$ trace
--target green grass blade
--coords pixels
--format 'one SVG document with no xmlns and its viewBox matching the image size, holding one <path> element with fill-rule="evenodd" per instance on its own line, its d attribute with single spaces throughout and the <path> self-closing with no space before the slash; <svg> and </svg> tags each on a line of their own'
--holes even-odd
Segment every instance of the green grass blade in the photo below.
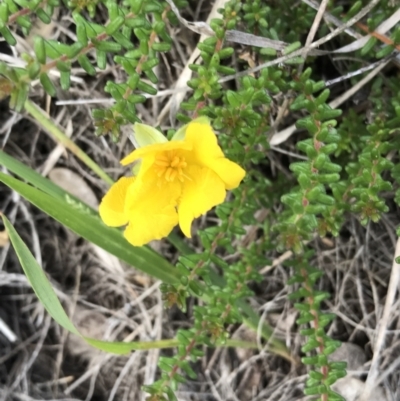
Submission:
<svg viewBox="0 0 400 401">
<path fill-rule="evenodd" d="M 124 354 L 134 350 L 146 350 L 158 348 L 171 348 L 179 345 L 178 339 L 172 339 L 144 342 L 111 342 L 99 340 L 83 336 L 74 325 L 67 315 L 44 272 L 37 262 L 8 219 L 2 214 L 3 221 L 11 242 L 20 262 L 26 276 L 35 293 L 49 314 L 57 323 L 70 332 L 81 337 L 91 345 L 101 350 L 112 353 L 119 354 Z M 234 340 L 228 340 L 225 346 L 231 347 L 250 348 L 257 348 L 257 344 L 251 342 Z"/>
<path fill-rule="evenodd" d="M 5 151 L 0 150 L 0 164 L 7 168 L 8 170 L 22 178 L 24 180 L 52 196 L 58 198 L 65 199 L 65 194 L 68 193 L 51 181 L 41 175 L 31 168 L 27 166 L 13 157 L 4 152 Z"/>
<path fill-rule="evenodd" d="M 152 250 L 146 247 L 134 247 L 127 242 L 123 236 L 121 231 L 117 229 L 108 227 L 104 225 L 98 215 L 93 215 L 89 208 L 82 208 L 82 204 L 75 205 L 49 195 L 4 173 L 0 173 L 0 181 L 8 186 L 44 212 L 76 233 L 91 242 L 95 244 L 124 261 L 138 269 L 166 283 L 174 283 L 179 281 L 179 275 L 175 268 L 161 256 Z"/>
<path fill-rule="evenodd" d="M 66 314 L 58 298 L 44 272 L 37 262 L 8 219 L 3 215 L 3 221 L 12 244 L 27 278 L 35 293 L 49 314 L 57 323 L 70 332 L 83 338 L 90 344 L 95 347 L 104 351 L 117 354 L 124 354 L 134 350 L 144 350 L 158 348 L 168 348 L 177 346 L 178 343 L 176 339 L 147 342 L 108 342 L 82 336 Z"/>
<path fill-rule="evenodd" d="M 69 319 L 61 305 L 55 293 L 44 272 L 39 265 L 8 219 L 3 214 L 2 218 L 9 237 L 22 266 L 26 276 L 34 291 L 47 311 L 57 323 L 72 333 L 79 335 L 77 330 Z"/>
</svg>

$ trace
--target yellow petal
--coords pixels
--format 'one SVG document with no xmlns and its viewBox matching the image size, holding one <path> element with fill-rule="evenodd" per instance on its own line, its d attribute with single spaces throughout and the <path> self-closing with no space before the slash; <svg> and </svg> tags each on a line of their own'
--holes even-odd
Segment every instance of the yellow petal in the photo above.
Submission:
<svg viewBox="0 0 400 401">
<path fill-rule="evenodd" d="M 223 202 L 226 196 L 225 185 L 218 175 L 210 169 L 206 167 L 194 166 L 190 166 L 187 170 L 187 174 L 190 179 L 185 180 L 182 195 L 178 206 L 179 224 L 183 232 L 187 237 L 191 238 L 191 226 L 193 219 L 198 217 L 217 205 Z"/>
<path fill-rule="evenodd" d="M 197 122 L 192 122 L 188 124 L 186 131 L 185 141 L 191 144 L 197 158 L 205 161 L 209 159 L 213 159 L 225 157 L 223 153 L 217 142 L 217 138 L 210 125 Z"/>
<path fill-rule="evenodd" d="M 197 122 L 193 122 L 188 125 L 186 132 L 185 140 L 192 146 L 194 159 L 191 160 L 192 163 L 196 163 L 209 168 L 215 172 L 221 179 L 224 183 L 226 189 L 232 189 L 238 186 L 245 175 L 245 171 L 237 164 L 226 158 L 218 144 L 216 136 L 209 124 Z"/>
<path fill-rule="evenodd" d="M 178 222 L 178 216 L 175 207 L 167 206 L 163 210 L 153 214 L 151 213 L 140 213 L 134 210 L 130 216 L 130 222 L 124 233 L 125 238 L 134 246 L 142 246 L 153 240 L 158 240 L 169 235 L 173 228 Z"/>
<path fill-rule="evenodd" d="M 162 183 L 165 185 L 160 185 L 158 178 L 154 170 L 150 169 L 146 174 L 136 180 L 134 185 L 131 186 L 128 191 L 125 204 L 125 214 L 128 216 L 129 224 L 125 231 L 124 235 L 130 243 L 136 246 L 140 246 L 145 244 L 152 240 L 160 239 L 167 236 L 178 222 L 178 215 L 176 209 L 178 200 L 181 194 L 181 182 Z"/>
<path fill-rule="evenodd" d="M 180 127 L 171 138 L 171 141 L 182 141 L 185 139 L 186 131 L 188 124 L 187 124 Z M 190 124 L 197 123 L 202 124 L 206 124 L 210 125 L 210 121 L 208 117 L 204 116 L 200 116 L 191 122 Z"/>
<path fill-rule="evenodd" d="M 146 146 L 140 148 L 135 150 L 128 155 L 123 159 L 121 160 L 121 164 L 124 165 L 130 164 L 136 160 L 149 158 L 154 160 L 156 154 L 164 151 L 180 149 L 189 150 L 191 149 L 191 145 L 185 142 L 181 141 L 172 141 L 174 142 L 159 143 Z"/>
<path fill-rule="evenodd" d="M 245 170 L 236 163 L 226 158 L 222 158 L 214 160 L 209 167 L 221 178 L 225 185 L 225 188 L 229 190 L 232 189 L 237 188 L 245 176 L 246 173 Z"/>
<path fill-rule="evenodd" d="M 122 177 L 114 184 L 111 187 L 102 200 L 99 207 L 99 213 L 101 218 L 106 225 L 114 227 L 121 226 L 127 224 L 128 219 L 124 212 L 126 196 L 129 186 L 134 183 L 136 177 Z"/>
</svg>

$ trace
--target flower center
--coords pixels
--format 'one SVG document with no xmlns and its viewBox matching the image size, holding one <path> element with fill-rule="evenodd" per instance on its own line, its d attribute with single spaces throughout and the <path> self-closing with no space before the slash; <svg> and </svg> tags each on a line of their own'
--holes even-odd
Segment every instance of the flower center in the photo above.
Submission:
<svg viewBox="0 0 400 401">
<path fill-rule="evenodd" d="M 158 177 L 164 177 L 167 182 L 173 182 L 176 178 L 183 183 L 185 177 L 184 170 L 187 166 L 187 164 L 184 157 L 180 156 L 176 151 L 172 150 L 173 151 L 167 151 L 162 154 L 157 156 L 155 160 L 155 167 Z"/>
</svg>

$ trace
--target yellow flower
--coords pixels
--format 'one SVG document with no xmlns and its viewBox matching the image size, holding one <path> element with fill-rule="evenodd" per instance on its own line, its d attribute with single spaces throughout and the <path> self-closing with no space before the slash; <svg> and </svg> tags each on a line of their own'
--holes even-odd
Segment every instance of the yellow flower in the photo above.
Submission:
<svg viewBox="0 0 400 401">
<path fill-rule="evenodd" d="M 208 122 L 203 118 L 195 120 L 179 131 L 169 143 L 164 137 L 151 137 L 141 141 L 144 146 L 134 151 L 121 161 L 124 166 L 139 161 L 137 176 L 120 178 L 103 198 L 99 208 L 100 216 L 106 225 L 115 227 L 127 225 L 123 236 L 133 245 L 140 246 L 153 240 L 162 238 L 168 235 L 177 223 L 185 235 L 191 238 L 191 225 L 193 220 L 224 201 L 227 190 L 236 188 L 244 177 L 246 173 L 240 166 L 226 158 L 218 144 L 216 136 Z M 146 136 L 151 131 L 154 136 L 154 129 L 140 124 L 140 128 L 146 131 Z"/>
</svg>

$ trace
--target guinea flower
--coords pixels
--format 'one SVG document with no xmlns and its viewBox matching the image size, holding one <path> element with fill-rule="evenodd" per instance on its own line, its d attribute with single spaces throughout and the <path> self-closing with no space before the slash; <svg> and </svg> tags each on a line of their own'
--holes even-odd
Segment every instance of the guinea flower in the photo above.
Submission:
<svg viewBox="0 0 400 401">
<path fill-rule="evenodd" d="M 125 226 L 124 236 L 132 245 L 141 246 L 153 240 L 165 238 L 178 223 L 184 235 L 190 238 L 192 221 L 225 200 L 226 191 L 238 187 L 246 172 L 237 164 L 226 158 L 218 144 L 216 136 L 206 118 L 200 118 L 193 121 L 178 131 L 170 141 L 153 128 L 142 124 L 135 124 L 136 141 L 139 147 L 121 161 L 122 166 L 135 163 L 133 177 L 122 177 L 111 187 L 104 197 L 99 208 L 100 216 L 105 224 L 112 227 Z"/>
</svg>

